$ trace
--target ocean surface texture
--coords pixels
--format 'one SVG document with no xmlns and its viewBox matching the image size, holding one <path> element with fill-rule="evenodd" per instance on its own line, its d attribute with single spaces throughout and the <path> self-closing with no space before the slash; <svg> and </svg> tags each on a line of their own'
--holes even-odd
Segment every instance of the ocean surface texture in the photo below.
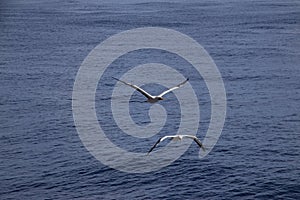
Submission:
<svg viewBox="0 0 300 200">
<path fill-rule="evenodd" d="M 269 1 L 265 0 L 245 1 L 232 0 L 190 1 L 145 1 L 130 0 L 122 1 L 98 1 L 70 0 L 66 1 L 26 0 L 13 0 L 0 2 L 0 199 L 177 199 L 300 199 L 300 2 L 295 0 Z M 181 157 L 169 165 L 153 172 L 143 173 L 127 173 L 109 167 L 100 162 L 86 149 L 77 132 L 72 113 L 72 93 L 76 75 L 83 61 L 92 49 L 109 37 L 120 32 L 141 27 L 159 27 L 173 29 L 189 36 L 203 46 L 214 60 L 223 78 L 227 97 L 227 110 L 226 119 L 222 133 L 214 148 L 206 157 L 199 159 L 199 148 L 194 142 Z M 204 82 L 185 60 L 172 53 L 151 49 L 145 49 L 140 51 L 133 51 L 115 60 L 101 78 L 95 96 L 97 117 L 108 138 L 117 146 L 131 152 L 146 153 L 160 136 L 175 134 L 180 122 L 179 102 L 172 93 L 166 95 L 166 99 L 159 104 L 165 108 L 168 115 L 165 125 L 159 133 L 149 138 L 137 138 L 126 134 L 119 129 L 111 114 L 110 105 L 112 91 L 117 82 L 111 76 L 120 77 L 127 71 L 138 65 L 149 63 L 160 63 L 171 66 L 185 76 L 190 78 L 190 83 L 195 85 L 196 94 L 199 98 L 200 114 L 199 129 L 196 134 L 202 141 L 209 126 L 211 107 L 209 92 Z M 143 126 L 149 124 L 149 112 L 151 105 L 144 102 L 144 97 L 135 91 L 129 104 L 130 116 L 137 125 Z M 154 83 L 143 86 L 152 93 L 164 90 L 163 86 Z M 170 80 L 176 84 L 183 80 Z M 123 96 L 115 96 L 121 101 Z M 164 148 L 165 142 L 157 150 Z"/>
</svg>

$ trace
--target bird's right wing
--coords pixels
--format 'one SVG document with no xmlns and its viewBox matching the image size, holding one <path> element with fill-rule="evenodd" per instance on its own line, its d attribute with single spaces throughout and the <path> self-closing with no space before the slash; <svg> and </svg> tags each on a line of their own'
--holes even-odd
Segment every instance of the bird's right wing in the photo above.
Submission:
<svg viewBox="0 0 300 200">
<path fill-rule="evenodd" d="M 147 98 L 153 98 L 153 96 L 148 93 L 144 90 L 137 86 L 132 84 L 118 79 L 114 77 L 111 77 L 131 87 L 135 89 L 145 96 Z"/>
<path fill-rule="evenodd" d="M 148 152 L 147 155 L 161 142 L 162 138 L 160 138 L 151 148 Z"/>
<path fill-rule="evenodd" d="M 152 147 L 148 152 L 147 154 L 149 154 L 159 143 L 168 138 L 173 138 L 176 136 L 163 136 L 165 137 L 161 137 Z"/>
</svg>

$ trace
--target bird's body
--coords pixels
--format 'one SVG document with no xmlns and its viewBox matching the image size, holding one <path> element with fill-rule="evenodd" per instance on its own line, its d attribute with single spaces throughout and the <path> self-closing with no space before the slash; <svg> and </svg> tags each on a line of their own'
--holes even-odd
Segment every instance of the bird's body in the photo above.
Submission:
<svg viewBox="0 0 300 200">
<path fill-rule="evenodd" d="M 148 155 L 158 144 L 166 139 L 171 139 L 175 141 L 181 140 L 186 137 L 187 138 L 193 139 L 202 150 L 205 151 L 205 149 L 202 143 L 201 142 L 196 136 L 192 135 L 172 135 L 168 136 L 165 136 L 160 138 L 152 147 L 148 152 Z"/>
<path fill-rule="evenodd" d="M 136 85 L 120 80 L 114 77 L 111 77 L 131 87 L 135 89 L 145 96 L 147 98 L 147 102 L 151 103 L 155 103 L 161 100 L 163 100 L 163 96 L 168 93 L 176 89 L 177 89 L 187 82 L 189 80 L 188 78 L 183 82 L 171 88 L 170 88 L 167 90 L 156 96 L 151 95 L 147 92 Z"/>
<path fill-rule="evenodd" d="M 155 103 L 161 100 L 163 100 L 163 98 L 161 97 L 156 96 L 152 98 L 147 98 L 147 102 L 151 103 Z"/>
</svg>

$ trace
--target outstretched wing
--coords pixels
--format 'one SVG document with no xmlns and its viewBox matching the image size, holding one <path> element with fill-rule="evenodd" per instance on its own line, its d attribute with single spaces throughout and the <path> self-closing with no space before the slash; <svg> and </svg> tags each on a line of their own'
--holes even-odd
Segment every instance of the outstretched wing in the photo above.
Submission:
<svg viewBox="0 0 300 200">
<path fill-rule="evenodd" d="M 177 136 L 163 136 L 165 137 L 161 137 L 152 147 L 148 152 L 147 155 L 156 147 L 159 143 L 168 138 L 173 138 Z"/>
<path fill-rule="evenodd" d="M 205 151 L 205 148 L 202 143 L 196 136 L 190 135 L 184 135 L 184 137 L 187 137 L 193 139 L 202 150 Z"/>
<path fill-rule="evenodd" d="M 153 96 L 148 93 L 144 90 L 137 86 L 132 84 L 118 79 L 114 77 L 111 77 L 131 87 L 135 89 L 145 96 L 145 97 L 149 99 L 150 98 L 155 98 Z"/>
<path fill-rule="evenodd" d="M 205 151 L 205 148 L 201 142 L 198 138 L 194 138 L 194 140 L 203 151 Z"/>
<path fill-rule="evenodd" d="M 183 85 L 190 79 L 188 77 L 185 81 L 167 90 L 163 92 L 159 95 L 157 96 L 160 97 L 161 97 L 170 92 L 181 87 Z"/>
<path fill-rule="evenodd" d="M 151 148 L 148 152 L 147 155 L 161 142 L 162 138 L 160 138 Z"/>
</svg>

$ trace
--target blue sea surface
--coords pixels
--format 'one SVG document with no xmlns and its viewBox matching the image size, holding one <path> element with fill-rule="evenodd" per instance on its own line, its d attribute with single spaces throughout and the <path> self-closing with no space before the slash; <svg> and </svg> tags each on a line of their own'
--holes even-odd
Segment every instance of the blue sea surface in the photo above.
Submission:
<svg viewBox="0 0 300 200">
<path fill-rule="evenodd" d="M 0 199 L 300 199 L 300 2 L 295 0 L 279 1 L 256 0 L 252 1 L 222 0 L 200 1 L 145 1 L 128 0 L 121 3 L 114 1 L 89 1 L 77 0 L 59 1 L 31 0 L 25 1 L 13 0 L 0 2 Z M 72 109 L 72 95 L 75 78 L 81 64 L 90 51 L 107 38 L 122 31 L 141 27 L 158 27 L 169 28 L 184 33 L 198 42 L 206 49 L 215 62 L 223 78 L 227 96 L 227 112 L 225 124 L 221 136 L 213 150 L 203 160 L 198 157 L 199 148 L 194 142 L 180 158 L 171 164 L 157 171 L 137 174 L 122 172 L 104 165 L 89 153 L 80 139 L 74 123 Z M 95 98 L 98 119 L 110 139 L 117 145 L 126 150 L 136 152 L 147 152 L 159 136 L 175 133 L 179 124 L 178 115 L 178 102 L 171 92 L 162 103 L 170 117 L 160 133 L 150 139 L 135 138 L 119 132 L 116 124 L 109 115 L 110 95 L 116 82 L 111 76 L 121 77 L 126 71 L 135 66 L 147 63 L 162 63 L 173 67 L 189 78 L 191 83 L 195 83 L 199 77 L 185 60 L 171 53 L 148 49 L 137 52 L 131 52 L 117 59 L 105 73 L 98 86 Z M 201 108 L 200 126 L 197 135 L 202 139 L 207 131 L 210 118 L 210 95 L 205 85 L 202 81 L 197 94 Z M 130 113 L 133 120 L 140 125 L 147 124 L 149 120 L 148 112 L 151 105 L 142 102 L 145 98 L 136 91 L 130 101 Z M 143 87 L 152 93 L 165 90 L 162 86 L 154 84 Z"/>
</svg>

